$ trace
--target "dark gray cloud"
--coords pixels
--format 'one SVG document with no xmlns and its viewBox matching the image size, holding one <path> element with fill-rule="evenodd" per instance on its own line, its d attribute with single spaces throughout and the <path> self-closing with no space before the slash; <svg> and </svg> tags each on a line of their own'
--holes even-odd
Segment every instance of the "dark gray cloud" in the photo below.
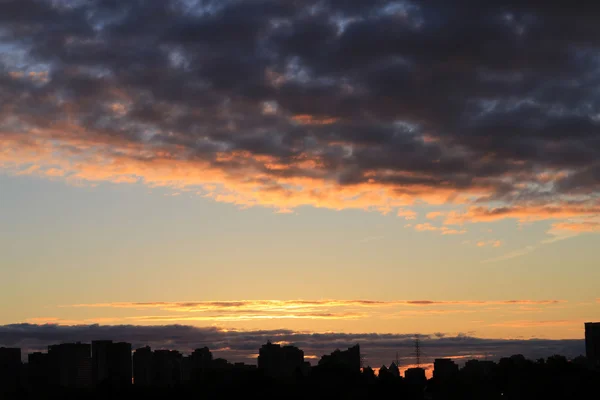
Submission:
<svg viewBox="0 0 600 400">
<path fill-rule="evenodd" d="M 84 128 L 75 139 L 95 145 L 106 145 L 121 157 L 147 160 L 167 157 L 176 162 L 201 161 L 242 181 L 250 172 L 262 174 L 261 190 L 286 189 L 284 178 L 308 178 L 345 187 L 364 184 L 390 188 L 395 194 L 415 196 L 428 191 L 483 192 L 485 201 L 501 201 L 508 205 L 559 204 L 573 193 L 592 205 L 598 202 L 600 143 L 600 30 L 596 17 L 600 6 L 590 1 L 576 8 L 564 1 L 419 1 L 304 1 L 300 2 L 171 0 L 161 2 L 98 0 L 87 1 L 11 0 L 0 3 L 0 104 L 0 134 L 38 132 L 66 121 Z M 55 133 L 54 140 L 70 142 L 75 138 L 64 133 Z M 298 160 L 316 161 L 311 167 L 303 166 Z M 42 71 L 48 74 L 42 77 L 28 74 Z M 274 163 L 288 168 L 271 168 Z"/>
<path fill-rule="evenodd" d="M 69 326 L 53 325 L 13 324 L 0 326 L 0 346 L 14 346 L 23 348 L 23 352 L 45 350 L 48 344 L 60 342 L 90 342 L 97 339 L 109 339 L 131 342 L 135 348 L 148 345 L 154 348 L 176 349 L 186 353 L 198 347 L 207 346 L 213 350 L 216 355 L 234 361 L 249 361 L 252 355 L 257 354 L 259 347 L 268 340 L 275 342 L 285 341 L 296 345 L 303 349 L 306 355 L 322 356 L 338 348 L 342 349 L 359 343 L 368 363 L 373 366 L 390 363 L 398 353 L 405 365 L 413 363 L 414 334 L 350 333 L 309 333 L 282 329 L 249 331 L 221 330 L 214 327 L 196 327 L 181 325 L 147 326 L 123 325 L 81 325 Z M 438 357 L 461 357 L 467 359 L 485 356 L 490 359 L 496 359 L 514 354 L 522 354 L 529 358 L 545 357 L 556 354 L 574 357 L 584 352 L 584 340 L 502 339 L 485 339 L 473 337 L 467 334 L 452 336 L 438 332 L 420 335 L 424 362 L 428 362 Z"/>
</svg>

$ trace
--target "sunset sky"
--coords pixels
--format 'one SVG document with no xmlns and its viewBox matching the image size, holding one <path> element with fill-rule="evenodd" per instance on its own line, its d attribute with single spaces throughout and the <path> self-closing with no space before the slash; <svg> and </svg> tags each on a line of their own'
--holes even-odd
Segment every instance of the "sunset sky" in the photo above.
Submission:
<svg viewBox="0 0 600 400">
<path fill-rule="evenodd" d="M 209 1 L 19 0 L 0 4 L 0 305 L 0 344 L 15 327 L 44 330 L 47 324 L 120 326 L 190 325 L 206 332 L 273 332 L 304 333 L 428 335 L 432 338 L 523 339 L 582 339 L 584 322 L 600 319 L 598 250 L 600 227 L 600 47 L 599 4 L 563 11 L 556 2 L 492 0 L 484 2 L 448 1 Z"/>
</svg>

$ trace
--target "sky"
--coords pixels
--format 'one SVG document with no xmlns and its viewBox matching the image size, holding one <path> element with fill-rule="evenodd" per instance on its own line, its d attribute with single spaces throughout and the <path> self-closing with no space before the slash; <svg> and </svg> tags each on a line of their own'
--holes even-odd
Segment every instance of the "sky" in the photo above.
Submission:
<svg viewBox="0 0 600 400">
<path fill-rule="evenodd" d="M 138 343 L 136 333 L 159 346 L 193 346 L 192 333 L 220 342 L 225 355 L 251 357 L 241 339 L 252 334 L 252 345 L 272 336 L 308 346 L 313 353 L 359 341 L 371 347 L 374 363 L 409 344 L 416 333 L 429 339 L 432 353 L 460 357 L 464 349 L 473 355 L 491 357 L 511 351 L 540 355 L 543 349 L 580 354 L 584 322 L 600 319 L 599 270 L 596 257 L 600 222 L 600 29 L 596 19 L 600 6 L 590 2 L 574 10 L 559 2 L 492 0 L 479 4 L 461 0 L 368 1 L 218 1 L 12 0 L 0 4 L 0 304 L 0 344 L 42 348 L 51 330 L 53 340 L 114 333 Z M 175 329 L 182 341 L 163 342 L 161 329 Z"/>
</svg>

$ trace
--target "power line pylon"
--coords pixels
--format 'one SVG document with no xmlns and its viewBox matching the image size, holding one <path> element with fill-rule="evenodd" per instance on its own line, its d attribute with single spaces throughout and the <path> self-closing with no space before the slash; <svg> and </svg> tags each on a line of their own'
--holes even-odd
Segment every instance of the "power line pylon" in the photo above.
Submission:
<svg viewBox="0 0 600 400">
<path fill-rule="evenodd" d="M 420 367 L 421 363 L 421 348 L 419 335 L 416 335 L 415 338 L 415 344 L 414 342 L 415 347 L 415 351 L 416 363 L 417 367 Z"/>
</svg>

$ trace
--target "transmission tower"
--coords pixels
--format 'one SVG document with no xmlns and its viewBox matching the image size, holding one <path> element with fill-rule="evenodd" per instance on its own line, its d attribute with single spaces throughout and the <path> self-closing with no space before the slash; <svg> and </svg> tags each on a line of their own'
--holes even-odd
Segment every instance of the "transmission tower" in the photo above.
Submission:
<svg viewBox="0 0 600 400">
<path fill-rule="evenodd" d="M 417 367 L 420 367 L 421 361 L 421 347 L 419 335 L 416 335 L 414 344 L 415 346 L 415 351 L 416 363 Z"/>
</svg>

